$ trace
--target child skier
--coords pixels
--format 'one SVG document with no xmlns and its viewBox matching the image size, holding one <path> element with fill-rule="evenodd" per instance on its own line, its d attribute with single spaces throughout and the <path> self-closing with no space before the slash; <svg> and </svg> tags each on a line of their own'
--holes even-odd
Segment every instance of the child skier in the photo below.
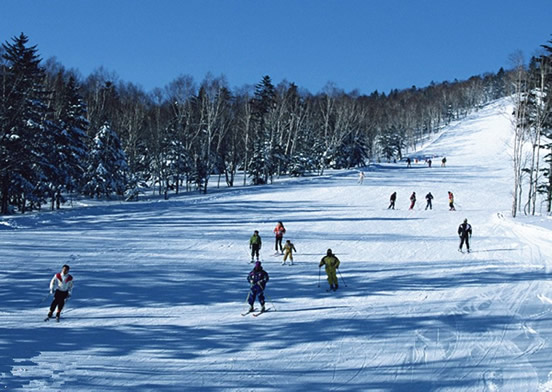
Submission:
<svg viewBox="0 0 552 392">
<path fill-rule="evenodd" d="M 286 231 L 282 222 L 280 221 L 279 221 L 276 226 L 274 230 L 275 236 L 275 254 L 278 254 L 278 250 L 280 250 L 280 254 L 283 254 L 282 240 L 284 235 Z"/>
<path fill-rule="evenodd" d="M 336 291 L 338 288 L 338 281 L 336 272 L 339 267 L 340 263 L 339 259 L 333 254 L 331 249 L 328 249 L 326 255 L 321 260 L 319 264 L 320 269 L 324 264 L 328 282 L 330 285 L 330 290 Z"/>
<path fill-rule="evenodd" d="M 262 240 L 259 234 L 259 230 L 255 230 L 253 235 L 251 237 L 249 243 L 249 247 L 251 250 L 251 263 L 255 262 L 254 261 L 254 256 L 256 256 L 256 261 L 259 261 L 259 252 L 261 248 L 262 244 Z"/>
<path fill-rule="evenodd" d="M 432 209 L 432 199 L 434 198 L 430 191 L 425 197 L 426 201 L 427 201 L 425 209 L 426 211 L 429 207 L 429 209 Z"/>
<path fill-rule="evenodd" d="M 416 194 L 414 191 L 410 197 L 411 204 L 409 208 L 411 211 L 414 207 L 416 202 Z"/>
<path fill-rule="evenodd" d="M 451 211 L 455 211 L 454 201 L 454 197 L 453 193 L 449 191 L 448 193 L 449 205 L 449 210 Z"/>
<path fill-rule="evenodd" d="M 459 225 L 458 229 L 458 233 L 460 240 L 459 251 L 462 252 L 462 248 L 464 243 L 466 244 L 467 252 L 470 253 L 469 238 L 471 238 L 472 232 L 472 228 L 467 219 L 464 219 L 463 223 Z"/>
<path fill-rule="evenodd" d="M 64 264 L 60 273 L 55 274 L 50 283 L 50 294 L 54 294 L 54 298 L 51 304 L 46 320 L 52 317 L 54 311 L 57 307 L 56 319 L 59 321 L 61 312 L 67 299 L 71 296 L 72 291 L 73 287 L 73 277 L 69 273 L 70 267 Z"/>
<path fill-rule="evenodd" d="M 250 306 L 249 312 L 254 312 L 254 303 L 257 296 L 262 307 L 261 312 L 265 312 L 265 301 L 264 292 L 266 284 L 269 280 L 269 276 L 267 272 L 262 269 L 261 262 L 257 261 L 253 270 L 248 274 L 247 280 L 250 284 L 250 291 L 247 299 Z"/>
<path fill-rule="evenodd" d="M 289 257 L 290 261 L 290 265 L 293 265 L 293 251 L 297 251 L 293 243 L 290 242 L 290 240 L 287 240 L 284 246 L 284 256 L 282 264 L 283 265 L 287 264 L 286 263 L 287 258 Z"/>
</svg>

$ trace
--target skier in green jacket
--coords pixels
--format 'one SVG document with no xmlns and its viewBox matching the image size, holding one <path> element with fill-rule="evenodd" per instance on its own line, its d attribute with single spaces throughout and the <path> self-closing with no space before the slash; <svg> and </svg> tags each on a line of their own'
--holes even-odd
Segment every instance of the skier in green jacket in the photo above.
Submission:
<svg viewBox="0 0 552 392">
<path fill-rule="evenodd" d="M 256 261 L 259 261 L 259 252 L 261 248 L 262 244 L 262 240 L 259 234 L 259 230 L 255 230 L 253 235 L 251 237 L 249 242 L 249 246 L 251 250 L 251 263 L 255 262 L 254 261 L 254 256 L 256 256 Z"/>
</svg>

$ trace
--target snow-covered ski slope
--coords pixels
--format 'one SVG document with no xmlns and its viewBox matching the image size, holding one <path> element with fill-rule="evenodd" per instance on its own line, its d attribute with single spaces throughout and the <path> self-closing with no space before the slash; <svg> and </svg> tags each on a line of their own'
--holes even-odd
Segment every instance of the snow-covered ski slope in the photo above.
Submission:
<svg viewBox="0 0 552 392">
<path fill-rule="evenodd" d="M 268 186 L 216 190 L 205 196 L 187 195 L 164 201 L 101 203 L 59 212 L 5 218 L 0 226 L 0 301 L 0 391 L 552 391 L 552 349 L 551 220 L 544 218 L 509 219 L 511 200 L 511 127 L 504 100 L 486 107 L 448 128 L 421 153 L 446 155 L 447 168 L 436 158 L 431 169 L 424 164 L 380 164 L 365 169 L 366 180 L 359 186 L 357 171 L 331 172 L 322 177 L 291 179 Z M 263 238 L 262 260 L 271 278 L 266 290 L 269 312 L 258 317 L 243 316 L 250 272 L 248 240 L 256 228 Z M 76 287 L 60 322 L 43 322 L 50 299 L 45 299 L 50 278 L 66 263 L 71 265 Z M 298 251 L 294 266 L 281 265 L 281 256 L 273 256 L 273 227 L 281 219 Z M 319 280 L 318 262 L 330 247 L 341 260 L 340 288 L 336 293 L 328 292 L 323 270 Z M 459 253 L 456 229 L 465 217 L 473 224 L 472 254 Z M 457 211 L 448 211 L 447 190 L 456 194 Z M 433 210 L 425 210 L 424 194 L 431 191 L 435 197 Z M 397 210 L 387 210 L 389 194 L 398 191 Z M 419 197 L 415 210 L 408 210 L 410 195 L 414 190 Z"/>
</svg>

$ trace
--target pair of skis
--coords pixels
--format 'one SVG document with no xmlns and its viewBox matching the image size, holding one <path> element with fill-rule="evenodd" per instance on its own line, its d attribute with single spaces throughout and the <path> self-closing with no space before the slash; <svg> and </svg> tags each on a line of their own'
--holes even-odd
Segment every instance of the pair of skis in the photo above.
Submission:
<svg viewBox="0 0 552 392">
<path fill-rule="evenodd" d="M 257 317 L 264 313 L 267 313 L 268 311 L 268 309 L 263 311 L 256 312 L 256 309 L 252 310 L 250 310 L 246 312 L 241 314 L 241 316 L 245 316 L 249 314 L 252 314 L 252 316 Z"/>
</svg>

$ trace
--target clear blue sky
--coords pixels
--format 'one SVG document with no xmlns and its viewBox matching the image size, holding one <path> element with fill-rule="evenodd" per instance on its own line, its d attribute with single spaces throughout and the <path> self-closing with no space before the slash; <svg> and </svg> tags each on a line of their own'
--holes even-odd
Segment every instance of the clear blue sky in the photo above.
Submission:
<svg viewBox="0 0 552 392">
<path fill-rule="evenodd" d="M 258 83 L 266 73 L 277 83 L 285 79 L 316 94 L 330 81 L 347 92 L 356 89 L 367 95 L 375 90 L 386 92 L 393 88 L 424 87 L 432 81 L 461 80 L 475 75 L 511 67 L 510 54 L 521 50 L 527 59 L 538 52 L 539 46 L 552 39 L 552 0 L 542 0 L 245 0 L 1 0 L 0 5 L 0 41 L 4 42 L 23 31 L 36 44 L 43 59 L 54 57 L 67 68 L 77 68 L 84 77 L 100 66 L 117 73 L 122 80 L 140 85 L 147 90 L 165 85 L 181 74 L 190 74 L 199 82 L 208 72 L 225 75 L 231 87 Z"/>
</svg>

